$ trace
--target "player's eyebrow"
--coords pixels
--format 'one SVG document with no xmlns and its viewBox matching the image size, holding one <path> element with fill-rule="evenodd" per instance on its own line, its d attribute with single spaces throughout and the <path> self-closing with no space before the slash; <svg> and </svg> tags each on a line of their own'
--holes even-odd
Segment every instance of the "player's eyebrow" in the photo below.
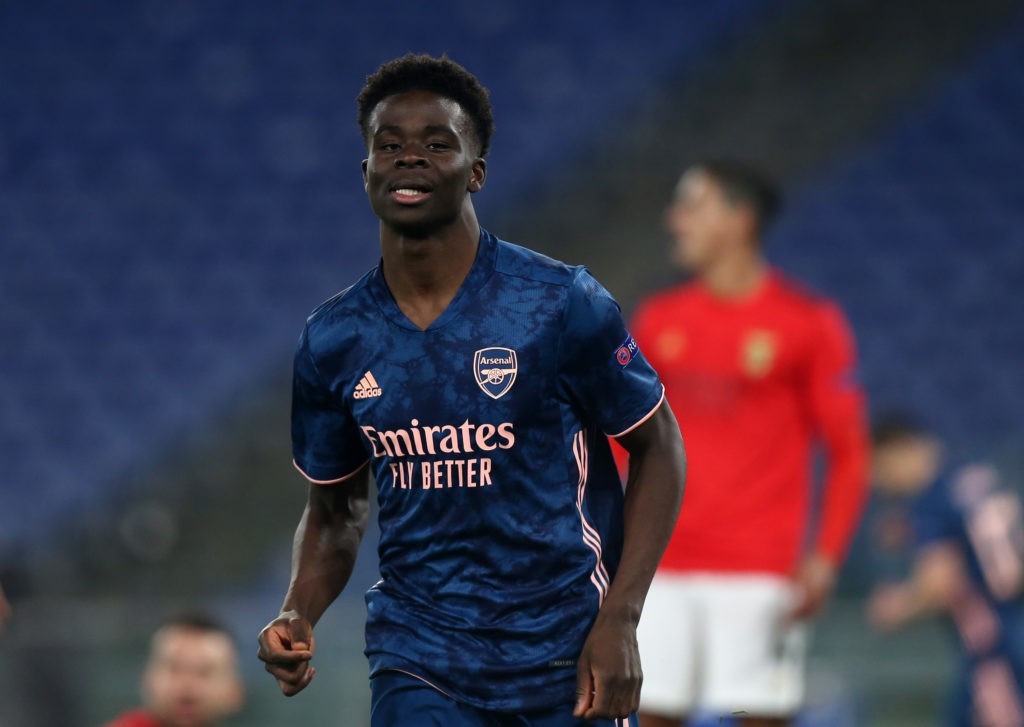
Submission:
<svg viewBox="0 0 1024 727">
<path fill-rule="evenodd" d="M 430 124 L 423 127 L 424 132 L 429 134 L 440 133 L 447 134 L 453 136 L 457 135 L 456 131 L 450 126 L 442 124 Z M 376 137 L 388 133 L 402 133 L 403 127 L 393 124 L 379 126 L 372 136 Z"/>
<path fill-rule="evenodd" d="M 429 133 L 443 133 L 455 136 L 456 134 L 455 130 L 447 125 L 427 125 L 424 130 Z"/>
</svg>

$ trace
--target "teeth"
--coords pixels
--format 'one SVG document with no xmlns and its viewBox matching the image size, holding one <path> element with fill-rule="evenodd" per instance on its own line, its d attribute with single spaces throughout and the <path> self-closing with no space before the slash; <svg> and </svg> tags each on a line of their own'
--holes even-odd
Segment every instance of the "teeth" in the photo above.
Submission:
<svg viewBox="0 0 1024 727">
<path fill-rule="evenodd" d="M 395 193 L 404 196 L 418 196 L 424 193 L 419 190 L 412 189 L 406 188 L 395 189 Z"/>
</svg>

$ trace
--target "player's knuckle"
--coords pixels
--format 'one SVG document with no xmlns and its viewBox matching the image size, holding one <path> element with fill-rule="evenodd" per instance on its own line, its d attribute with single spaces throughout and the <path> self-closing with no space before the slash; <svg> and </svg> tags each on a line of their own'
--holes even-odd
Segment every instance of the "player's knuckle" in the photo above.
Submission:
<svg viewBox="0 0 1024 727">
<path fill-rule="evenodd" d="M 606 678 L 606 682 L 609 687 L 617 690 L 631 686 L 633 682 L 632 678 L 629 674 L 621 672 L 614 672 Z"/>
</svg>

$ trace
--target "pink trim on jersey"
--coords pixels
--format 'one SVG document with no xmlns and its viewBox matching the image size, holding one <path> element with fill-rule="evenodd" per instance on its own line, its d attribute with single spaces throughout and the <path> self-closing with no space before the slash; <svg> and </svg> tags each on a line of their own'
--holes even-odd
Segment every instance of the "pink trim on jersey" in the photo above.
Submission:
<svg viewBox="0 0 1024 727">
<path fill-rule="evenodd" d="M 610 580 L 602 560 L 602 545 L 600 535 L 587 521 L 582 510 L 588 475 L 589 454 L 586 444 L 586 435 L 585 430 L 581 430 L 573 437 L 573 452 L 579 472 L 577 499 L 576 503 L 581 523 L 581 533 L 583 541 L 594 553 L 596 557 L 596 566 L 590 577 L 592 583 L 598 591 L 599 599 L 599 605 L 602 604 L 610 585 Z"/>
<path fill-rule="evenodd" d="M 998 659 L 984 662 L 975 667 L 973 686 L 976 716 L 980 718 L 982 723 L 991 727 L 1015 727 L 1024 723 L 1024 712 L 1010 666 L 1006 659 Z"/>
<path fill-rule="evenodd" d="M 453 701 L 457 701 L 454 697 L 440 687 L 419 675 L 403 669 L 395 668 L 390 668 L 389 670 L 404 674 L 422 682 Z"/>
<path fill-rule="evenodd" d="M 989 649 L 998 640 L 1000 628 L 998 616 L 984 599 L 970 587 L 965 587 L 962 592 L 951 605 L 951 615 L 965 649 L 971 654 L 978 655 Z M 937 545 L 932 547 L 946 547 Z"/>
<path fill-rule="evenodd" d="M 603 548 L 600 534 L 586 520 L 582 512 L 582 507 L 589 470 L 589 451 L 586 446 L 585 439 L 585 433 L 581 430 L 576 436 L 574 443 L 574 454 L 577 454 L 577 461 L 581 474 L 578 490 L 577 507 L 580 513 L 583 539 L 598 557 L 598 563 L 591 581 L 594 582 L 594 576 L 602 583 L 605 591 L 610 584 L 610 579 L 601 559 Z"/>
<path fill-rule="evenodd" d="M 330 485 L 340 483 L 351 478 L 357 474 L 368 465 L 369 459 L 367 460 L 350 473 L 337 479 L 325 480 L 319 480 L 315 479 L 309 475 L 301 468 L 297 462 L 293 459 L 292 463 L 297 470 L 311 483 L 319 485 Z"/>
<path fill-rule="evenodd" d="M 974 513 L 967 523 L 968 534 L 974 546 L 986 582 L 995 597 L 999 600 L 1008 600 L 1019 593 L 1024 582 L 1024 565 L 1014 537 L 1021 515 L 1021 506 L 1018 498 L 1008 492 L 986 496 L 974 509 Z"/>
<path fill-rule="evenodd" d="M 665 399 L 665 388 L 662 384 L 662 394 L 657 404 L 644 416 L 635 423 L 623 431 L 616 434 L 607 435 L 613 439 L 621 437 L 631 432 L 651 418 L 661 406 Z"/>
</svg>

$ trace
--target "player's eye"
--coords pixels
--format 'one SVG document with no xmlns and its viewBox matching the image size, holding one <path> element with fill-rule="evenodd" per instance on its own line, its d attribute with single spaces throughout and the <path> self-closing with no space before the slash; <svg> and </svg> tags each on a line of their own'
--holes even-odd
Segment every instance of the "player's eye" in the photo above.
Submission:
<svg viewBox="0 0 1024 727">
<path fill-rule="evenodd" d="M 435 141 L 427 144 L 427 148 L 433 150 L 438 151 L 450 149 L 451 145 L 447 143 L 439 141 Z"/>
<path fill-rule="evenodd" d="M 380 142 L 377 146 L 378 149 L 382 151 L 389 152 L 398 150 L 401 147 L 395 142 Z"/>
</svg>

